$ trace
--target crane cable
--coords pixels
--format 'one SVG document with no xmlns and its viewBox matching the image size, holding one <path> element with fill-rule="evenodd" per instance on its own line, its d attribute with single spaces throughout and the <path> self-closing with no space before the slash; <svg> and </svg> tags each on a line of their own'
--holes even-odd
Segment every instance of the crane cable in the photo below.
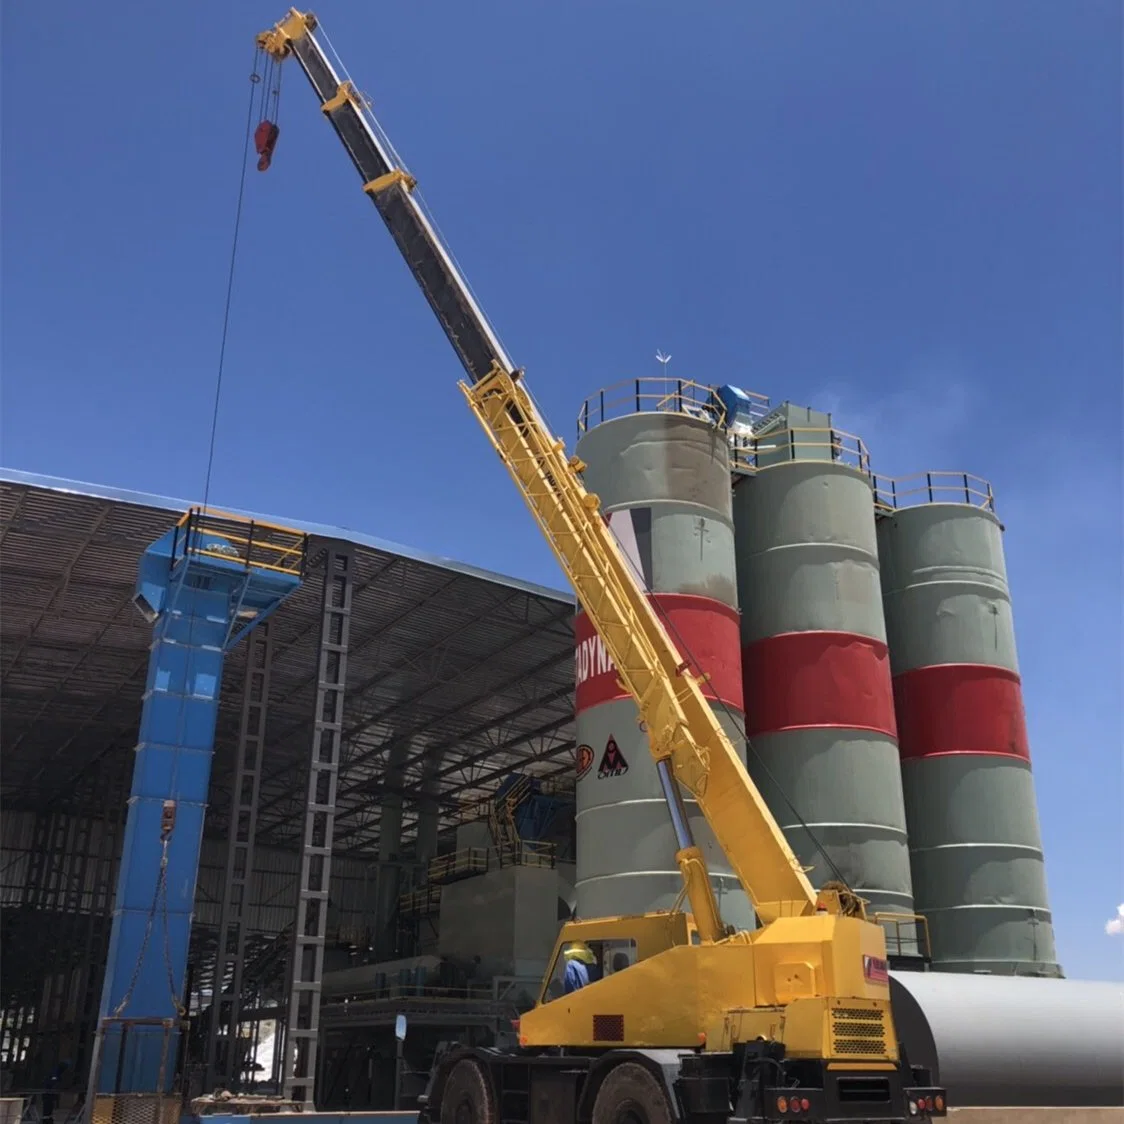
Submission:
<svg viewBox="0 0 1124 1124">
<path fill-rule="evenodd" d="M 249 149 L 254 128 L 255 105 L 259 102 L 257 87 L 262 86 L 260 102 L 260 117 L 264 118 L 270 95 L 268 79 L 272 76 L 272 67 L 267 64 L 264 84 L 257 68 L 262 51 L 256 47 L 249 81 L 251 85 L 241 154 L 239 182 L 223 312 L 218 362 L 203 493 L 202 511 L 206 514 L 214 462 L 216 440 L 232 304 L 234 280 L 244 199 Z M 275 92 L 275 105 L 279 100 L 279 75 Z"/>
</svg>

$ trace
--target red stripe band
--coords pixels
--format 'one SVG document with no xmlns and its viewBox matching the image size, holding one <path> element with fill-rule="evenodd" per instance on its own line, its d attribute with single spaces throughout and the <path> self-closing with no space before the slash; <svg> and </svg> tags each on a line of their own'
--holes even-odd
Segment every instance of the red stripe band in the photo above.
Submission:
<svg viewBox="0 0 1124 1124">
<path fill-rule="evenodd" d="M 696 674 L 709 673 L 709 680 L 700 684 L 705 696 L 740 712 L 743 706 L 743 697 L 739 634 L 740 620 L 738 611 L 716 600 L 696 595 L 663 593 L 650 596 L 673 640 Z M 616 668 L 585 612 L 579 612 L 575 620 L 576 651 L 575 656 L 576 710 L 578 714 L 591 707 L 628 697 L 628 692 L 619 685 Z"/>
<path fill-rule="evenodd" d="M 903 760 L 949 754 L 979 754 L 1011 756 L 1029 761 L 1029 749 L 1019 675 L 1010 670 L 990 665 L 951 664 L 923 667 L 899 674 L 894 680 L 894 693 L 900 725 L 900 749 Z"/>
<path fill-rule="evenodd" d="M 745 685 L 747 736 L 810 728 L 841 728 L 872 731 L 892 738 L 897 736 L 887 646 L 881 641 L 857 634 L 827 631 L 805 631 L 767 637 L 747 645 L 742 654 Z"/>
</svg>

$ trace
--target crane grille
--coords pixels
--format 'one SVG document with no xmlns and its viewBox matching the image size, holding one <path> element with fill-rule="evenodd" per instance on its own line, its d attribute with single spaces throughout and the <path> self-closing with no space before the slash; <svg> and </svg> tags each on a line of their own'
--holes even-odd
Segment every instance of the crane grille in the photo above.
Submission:
<svg viewBox="0 0 1124 1124">
<path fill-rule="evenodd" d="M 887 1034 L 886 1029 L 886 1011 L 876 1008 L 839 1007 L 832 1010 L 832 1056 L 851 1056 L 884 1057 L 886 1053 Z"/>
</svg>

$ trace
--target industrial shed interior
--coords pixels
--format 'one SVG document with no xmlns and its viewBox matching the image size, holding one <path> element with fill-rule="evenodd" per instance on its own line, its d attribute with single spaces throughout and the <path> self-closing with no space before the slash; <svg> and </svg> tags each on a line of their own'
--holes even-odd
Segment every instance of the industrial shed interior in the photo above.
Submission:
<svg viewBox="0 0 1124 1124">
<path fill-rule="evenodd" d="M 562 920 L 668 908 L 680 898 L 674 839 L 635 706 L 573 597 L 331 528 L 290 524 L 7 471 L 2 479 L 3 869 L 2 1069 L 5 1092 L 80 1111 L 92 1069 L 129 1083 L 125 1058 L 138 1058 L 199 1112 L 217 1090 L 320 1110 L 411 1108 L 441 1040 L 492 1044 L 537 1000 Z M 989 485 L 962 474 L 879 480 L 861 441 L 837 430 L 827 414 L 735 390 L 640 379 L 590 398 L 581 411 L 578 450 L 620 546 L 707 681 L 707 695 L 811 880 L 845 879 L 885 929 L 903 1040 L 948 1086 L 982 1104 L 1050 1104 L 1051 1085 L 1028 1081 L 1019 1063 L 1048 1042 L 1055 1057 L 1080 1048 L 1080 1078 L 1061 1093 L 1063 1104 L 1117 1104 L 1124 1065 L 1119 986 L 1065 981 L 1054 945 L 998 520 Z M 689 808 L 725 917 L 752 928 L 753 909 L 694 808 Z M 160 845 L 141 852 L 125 830 L 136 819 Z M 995 1040 L 996 1019 L 1022 1028 L 1017 1048 Z M 1079 1017 L 1086 1035 L 1059 1044 L 1054 1027 Z M 752 420 L 746 437 L 717 425 L 738 411 Z M 188 795 L 165 800 L 170 774 Z M 177 566 L 196 577 L 173 589 Z M 159 1016 L 173 998 L 180 1021 Z"/>
<path fill-rule="evenodd" d="M 394 1015 L 407 1013 L 420 1069 L 430 1036 L 495 1025 L 533 994 L 573 886 L 573 602 L 560 594 L 366 540 L 336 540 L 314 533 L 308 554 L 321 565 L 279 611 L 233 651 L 225 667 L 186 981 L 191 1030 L 184 1057 L 185 1089 L 278 1083 L 281 1054 L 274 1048 L 279 1013 L 285 1010 L 302 866 L 319 657 L 324 555 L 341 547 L 354 557 L 344 712 L 324 940 L 320 1103 L 381 1103 L 391 1097 Z M 7 474 L 2 491 L 3 747 L 3 1072 L 9 1089 L 45 1089 L 63 1066 L 59 1087 L 82 1090 L 94 1037 L 153 629 L 133 602 L 143 552 L 183 515 L 168 501 Z M 216 978 L 240 992 L 215 1015 Z"/>
</svg>

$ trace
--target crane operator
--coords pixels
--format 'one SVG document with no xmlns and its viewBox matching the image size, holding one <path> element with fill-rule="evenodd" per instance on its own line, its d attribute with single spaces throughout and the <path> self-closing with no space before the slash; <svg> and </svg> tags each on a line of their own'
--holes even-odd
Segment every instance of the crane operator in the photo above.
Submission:
<svg viewBox="0 0 1124 1124">
<path fill-rule="evenodd" d="M 590 980 L 590 967 L 596 963 L 596 958 L 588 945 L 583 942 L 575 942 L 564 950 L 564 956 L 567 961 L 563 981 L 563 994 L 569 994 L 589 984 Z"/>
</svg>

